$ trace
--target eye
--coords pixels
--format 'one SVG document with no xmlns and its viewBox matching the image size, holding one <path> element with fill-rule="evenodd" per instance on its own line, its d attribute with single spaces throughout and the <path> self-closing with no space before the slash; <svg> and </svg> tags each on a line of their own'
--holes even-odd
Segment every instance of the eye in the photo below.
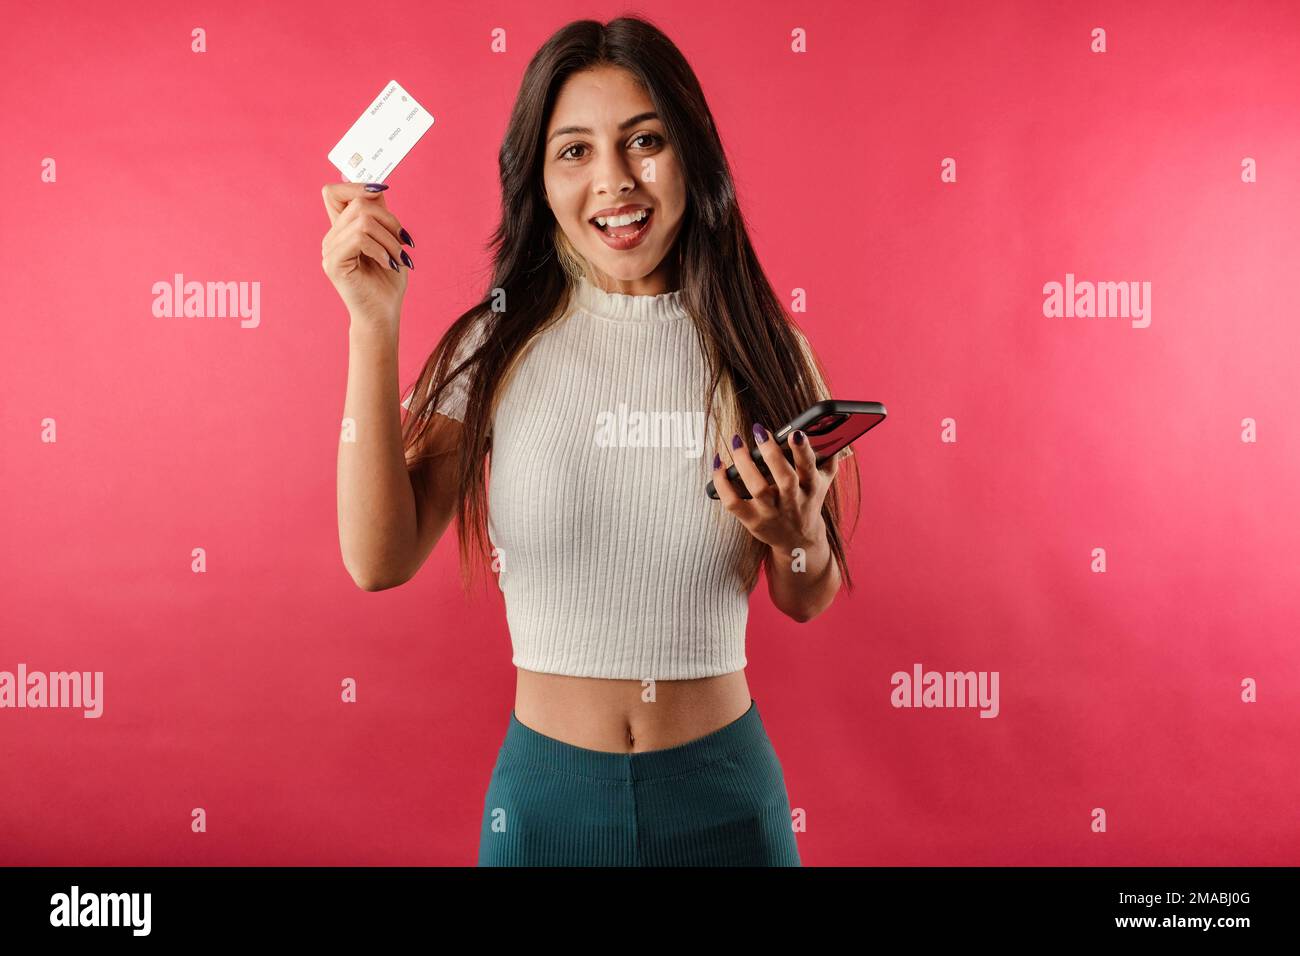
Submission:
<svg viewBox="0 0 1300 956">
<path fill-rule="evenodd" d="M 656 133 L 644 132 L 633 138 L 633 143 L 646 139 L 650 140 L 650 144 L 639 148 L 655 148 L 665 144 L 665 138 Z M 580 160 L 584 156 L 571 154 L 573 150 L 582 149 L 587 149 L 586 145 L 581 143 L 574 143 L 564 150 L 556 157 L 562 160 L 573 161 Z"/>
</svg>

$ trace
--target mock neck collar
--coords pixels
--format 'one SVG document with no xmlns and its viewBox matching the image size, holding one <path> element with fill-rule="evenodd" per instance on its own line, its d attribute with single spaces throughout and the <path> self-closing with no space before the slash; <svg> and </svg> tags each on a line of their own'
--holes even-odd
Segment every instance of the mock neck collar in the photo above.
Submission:
<svg viewBox="0 0 1300 956">
<path fill-rule="evenodd" d="M 686 318 L 687 314 L 683 304 L 681 290 L 654 295 L 633 295 L 607 292 L 592 283 L 584 277 L 578 277 L 575 293 L 576 305 L 586 312 L 597 317 L 613 321 L 636 322 L 674 321 Z"/>
</svg>

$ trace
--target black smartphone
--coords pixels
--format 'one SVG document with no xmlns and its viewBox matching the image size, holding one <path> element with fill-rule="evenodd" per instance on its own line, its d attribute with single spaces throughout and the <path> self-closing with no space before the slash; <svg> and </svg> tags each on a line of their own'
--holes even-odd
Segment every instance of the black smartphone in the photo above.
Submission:
<svg viewBox="0 0 1300 956">
<path fill-rule="evenodd" d="M 787 461 L 793 461 L 793 453 L 788 444 L 788 438 L 796 430 L 803 430 L 815 451 L 818 466 L 885 419 L 887 412 L 882 403 L 844 400 L 826 400 L 814 404 L 771 436 L 782 446 Z M 753 498 L 740 478 L 738 469 L 733 463 L 725 472 L 742 498 Z M 760 449 L 756 444 L 749 453 L 764 475 L 770 477 Z M 714 483 L 711 479 L 706 486 L 707 496 L 719 499 Z"/>
</svg>

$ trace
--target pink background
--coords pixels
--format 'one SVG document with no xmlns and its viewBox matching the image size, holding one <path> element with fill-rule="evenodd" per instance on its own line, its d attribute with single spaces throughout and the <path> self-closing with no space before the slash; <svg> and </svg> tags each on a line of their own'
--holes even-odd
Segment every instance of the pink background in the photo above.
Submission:
<svg viewBox="0 0 1300 956">
<path fill-rule="evenodd" d="M 806 288 L 810 311 L 797 317 L 826 361 L 837 397 L 884 401 L 891 417 L 859 446 L 867 506 L 849 555 L 860 589 L 802 627 L 774 611 L 761 583 L 752 601 L 748 679 L 809 830 L 798 837 L 805 864 L 1294 864 L 1300 861 L 1300 655 L 1297 650 L 1296 252 L 1300 238 L 1300 7 L 1293 3 L 817 3 L 690 3 L 642 4 L 694 64 L 718 121 L 759 253 L 779 294 Z M 339 558 L 334 473 L 346 374 L 346 314 L 317 259 L 328 224 L 319 189 L 340 178 L 324 156 L 387 80 L 398 78 L 438 120 L 389 181 L 388 202 L 417 240 L 401 345 L 403 391 L 442 331 L 486 284 L 484 245 L 498 209 L 496 154 L 527 58 L 567 20 L 624 13 L 616 4 L 424 4 L 379 8 L 319 3 L 14 5 L 0 34 L 3 182 L 4 403 L 0 420 L 0 670 L 104 670 L 105 716 L 62 710 L 0 710 L 0 864 L 473 864 L 485 788 L 513 701 L 513 668 L 499 591 L 462 598 L 450 535 L 413 582 L 387 593 L 358 590 Z M 892 709 L 889 675 L 918 661 L 928 669 L 999 671 L 1002 711 Z M 261 282 L 261 327 L 243 330 L 236 319 L 154 319 L 151 286 L 179 271 L 191 280 Z M 1070 272 L 1080 280 L 1151 282 L 1153 321 L 1043 317 L 1043 285 Z M 343 678 L 359 681 L 359 703 L 339 703 Z M 1109 53 L 1089 52 L 1093 27 L 1107 29 Z M 208 53 L 189 52 L 193 27 L 207 29 Z M 789 52 L 794 27 L 808 30 L 808 53 Z M 207 809 L 207 833 L 190 832 L 191 808 Z M 58 420 L 58 443 L 39 441 L 44 417 Z M 193 547 L 207 549 L 208 573 L 190 572 Z M 1244 677 L 1259 681 L 1258 703 L 1240 701 Z M 939 181 L 944 156 L 958 161 L 957 183 Z M 1242 418 L 1258 421 L 1258 443 L 1240 441 Z M 1092 808 L 1106 809 L 1108 832 L 1090 832 Z M 508 53 L 489 52 L 496 27 L 508 31 Z M 1240 181 L 1246 156 L 1258 161 L 1258 183 Z M 1095 547 L 1107 549 L 1107 573 L 1089 570 Z M 43 158 L 57 160 L 57 183 L 40 181 Z M 952 417 L 959 442 L 940 441 L 941 421 Z"/>
</svg>

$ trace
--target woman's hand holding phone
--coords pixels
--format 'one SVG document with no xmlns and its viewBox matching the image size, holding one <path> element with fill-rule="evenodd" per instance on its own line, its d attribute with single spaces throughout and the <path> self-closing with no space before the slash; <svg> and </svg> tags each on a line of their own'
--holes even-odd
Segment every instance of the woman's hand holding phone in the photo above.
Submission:
<svg viewBox="0 0 1300 956">
<path fill-rule="evenodd" d="M 786 459 L 785 450 L 760 424 L 754 424 L 754 436 L 771 480 L 764 474 L 739 435 L 733 436 L 731 463 L 714 455 L 713 483 L 723 507 L 735 516 L 754 537 L 770 546 L 786 552 L 799 548 L 811 549 L 824 539 L 826 531 L 821 513 L 825 497 L 838 471 L 838 454 L 817 465 L 815 452 L 803 431 L 797 430 L 789 435 L 788 444 L 794 462 Z M 733 462 L 751 498 L 745 499 L 734 488 L 725 472 Z"/>
<path fill-rule="evenodd" d="M 396 337 L 402 302 L 413 261 L 403 248 L 403 244 L 414 245 L 411 237 L 387 206 L 382 190 L 368 191 L 362 183 L 327 184 L 322 191 L 331 226 L 322 241 L 322 268 L 346 305 L 354 325 Z"/>
</svg>

